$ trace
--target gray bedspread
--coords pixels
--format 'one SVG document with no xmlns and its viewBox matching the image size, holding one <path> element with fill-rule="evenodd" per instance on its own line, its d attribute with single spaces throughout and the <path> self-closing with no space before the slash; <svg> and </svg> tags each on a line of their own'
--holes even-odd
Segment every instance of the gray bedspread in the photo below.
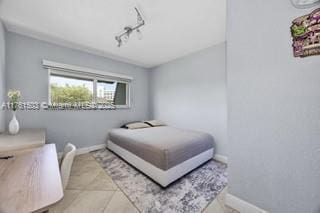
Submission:
<svg viewBox="0 0 320 213">
<path fill-rule="evenodd" d="M 146 161 L 163 170 L 167 170 L 199 154 L 212 148 L 213 148 L 213 138 L 210 134 L 188 130 L 184 130 L 166 126 L 157 127 L 129 130 L 131 129 L 114 129 L 110 131 L 109 138 L 112 142 L 121 147 L 138 156 Z"/>
</svg>

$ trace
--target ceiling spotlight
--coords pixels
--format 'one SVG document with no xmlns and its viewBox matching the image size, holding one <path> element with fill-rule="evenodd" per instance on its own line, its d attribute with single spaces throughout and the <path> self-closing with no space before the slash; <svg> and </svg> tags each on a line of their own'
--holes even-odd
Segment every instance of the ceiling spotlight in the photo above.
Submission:
<svg viewBox="0 0 320 213">
<path fill-rule="evenodd" d="M 129 37 L 128 33 L 127 35 L 126 33 L 123 37 L 122 35 L 122 41 L 125 43 L 128 41 Z"/>
<path fill-rule="evenodd" d="M 140 30 L 138 29 L 136 30 L 137 36 L 137 38 L 140 40 L 142 40 L 143 36 Z"/>
<path fill-rule="evenodd" d="M 118 43 L 118 47 L 120 47 L 122 45 L 122 41 L 120 37 L 116 36 L 115 39 L 116 39 Z"/>
<path fill-rule="evenodd" d="M 123 43 L 127 42 L 132 32 L 136 31 L 138 39 L 141 40 L 142 38 L 142 34 L 140 30 L 140 26 L 141 28 L 144 24 L 145 26 L 145 22 L 141 15 L 141 14 L 137 8 L 135 6 L 135 10 L 137 14 L 137 25 L 133 27 L 129 26 L 124 27 L 124 31 L 119 35 L 115 36 L 115 38 L 118 43 L 117 47 L 121 47 Z"/>
</svg>

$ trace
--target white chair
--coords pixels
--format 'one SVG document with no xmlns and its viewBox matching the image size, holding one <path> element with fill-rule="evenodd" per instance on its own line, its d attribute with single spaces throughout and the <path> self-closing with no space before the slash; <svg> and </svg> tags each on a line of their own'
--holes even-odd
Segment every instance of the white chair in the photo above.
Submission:
<svg viewBox="0 0 320 213">
<path fill-rule="evenodd" d="M 71 169 L 76 152 L 76 148 L 73 144 L 69 143 L 65 146 L 64 150 L 60 166 L 61 179 L 62 181 L 63 189 L 65 189 L 68 183 L 71 170 Z"/>
</svg>

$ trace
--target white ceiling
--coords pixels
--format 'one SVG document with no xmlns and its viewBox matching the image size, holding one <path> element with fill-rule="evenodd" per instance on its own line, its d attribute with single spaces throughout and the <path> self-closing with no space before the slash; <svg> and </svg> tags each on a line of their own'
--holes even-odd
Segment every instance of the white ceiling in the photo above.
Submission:
<svg viewBox="0 0 320 213">
<path fill-rule="evenodd" d="M 153 67 L 194 52 L 225 41 L 226 9 L 226 0 L 0 0 L 0 17 L 9 31 L 25 34 L 39 39 L 82 50 L 126 62 L 146 67 Z M 139 7 L 147 24 L 142 28 L 143 40 L 137 40 L 136 34 L 132 34 L 129 41 L 119 49 L 114 38 L 126 25 L 132 25 L 136 24 L 135 4 Z"/>
</svg>

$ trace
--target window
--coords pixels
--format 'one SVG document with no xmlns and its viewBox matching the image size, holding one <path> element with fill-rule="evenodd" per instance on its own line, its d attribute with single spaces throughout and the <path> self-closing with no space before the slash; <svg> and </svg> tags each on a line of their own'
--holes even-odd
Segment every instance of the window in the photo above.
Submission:
<svg viewBox="0 0 320 213">
<path fill-rule="evenodd" d="M 120 77 L 115 74 L 103 75 L 106 72 L 79 72 L 79 67 L 73 67 L 73 70 L 62 70 L 60 67 L 46 66 L 49 71 L 49 104 L 51 105 L 67 104 L 94 103 L 98 106 L 113 106 L 116 108 L 130 108 L 129 94 L 130 90 L 129 89 L 130 79 L 120 76 Z"/>
<path fill-rule="evenodd" d="M 51 74 L 50 77 L 50 90 L 51 92 L 50 103 L 70 103 L 72 104 L 80 102 L 92 102 L 93 100 L 93 89 L 94 81 L 89 79 L 85 79 L 77 78 L 66 76 Z"/>
<path fill-rule="evenodd" d="M 96 102 L 99 103 L 105 103 L 117 105 L 126 105 L 127 95 L 127 84 L 125 83 L 118 82 L 112 81 L 108 81 L 98 80 L 97 83 L 97 97 Z"/>
</svg>

